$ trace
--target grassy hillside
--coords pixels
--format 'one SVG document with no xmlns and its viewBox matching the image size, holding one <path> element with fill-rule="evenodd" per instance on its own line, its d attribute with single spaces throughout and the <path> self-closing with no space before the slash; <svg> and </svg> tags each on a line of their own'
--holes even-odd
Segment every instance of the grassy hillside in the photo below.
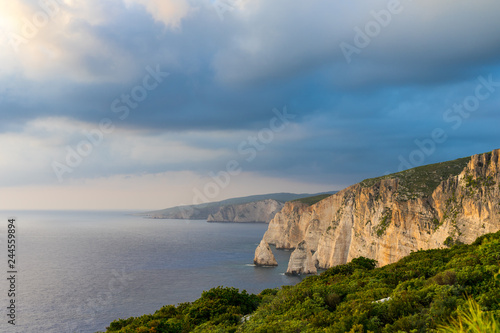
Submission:
<svg viewBox="0 0 500 333">
<path fill-rule="evenodd" d="M 165 306 L 152 315 L 118 320 L 110 324 L 107 332 L 307 332 L 493 332 L 499 332 L 500 308 L 500 232 L 480 237 L 471 245 L 456 245 L 449 249 L 418 251 L 393 264 L 378 268 L 373 260 L 362 258 L 354 259 L 351 263 L 334 267 L 317 276 L 310 276 L 297 285 L 265 290 L 258 295 L 249 295 L 244 291 L 240 293 L 237 289 L 219 287 L 203 293 L 200 299 L 192 303 L 184 303 L 177 306 Z"/>
<path fill-rule="evenodd" d="M 308 194 L 304 193 L 300 194 L 288 193 L 271 193 L 273 194 L 256 195 L 229 199 L 217 202 L 205 203 L 197 205 L 183 206 L 179 206 L 160 210 L 141 213 L 135 215 L 148 217 L 167 218 L 182 218 L 181 215 L 187 216 L 187 218 L 194 219 L 207 219 L 209 215 L 217 212 L 221 207 L 248 203 L 271 199 L 282 202 L 285 202 L 302 198 L 314 196 L 319 194 Z M 330 196 L 334 192 L 328 192 Z"/>
<path fill-rule="evenodd" d="M 400 199 L 405 200 L 420 197 L 430 196 L 442 181 L 452 176 L 458 175 L 466 166 L 471 157 L 461 158 L 461 159 L 423 166 L 388 175 L 364 180 L 360 184 L 364 187 L 369 187 L 374 185 L 382 179 L 399 179 L 400 191 Z"/>
<path fill-rule="evenodd" d="M 296 199 L 297 200 L 292 200 L 292 202 L 301 202 L 310 206 L 332 195 L 333 194 L 322 194 L 320 195 L 312 196 L 304 198 Z"/>
</svg>

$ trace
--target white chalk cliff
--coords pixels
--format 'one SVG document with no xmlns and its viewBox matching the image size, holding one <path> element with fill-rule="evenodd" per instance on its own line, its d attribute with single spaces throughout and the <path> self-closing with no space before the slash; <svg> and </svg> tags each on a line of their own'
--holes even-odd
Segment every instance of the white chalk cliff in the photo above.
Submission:
<svg viewBox="0 0 500 333">
<path fill-rule="evenodd" d="M 301 241 L 291 255 L 286 273 L 288 275 L 315 274 L 317 273 L 317 271 L 313 257 L 312 253 L 305 240 Z"/>
<path fill-rule="evenodd" d="M 249 222 L 259 222 L 268 223 L 273 219 L 277 212 L 281 210 L 284 205 L 284 203 L 271 199 L 268 199 L 259 201 L 235 205 L 221 206 L 217 212 L 209 215 L 207 221 L 210 222 L 236 222 L 240 223 Z"/>
<path fill-rule="evenodd" d="M 380 265 L 390 264 L 418 249 L 442 248 L 459 242 L 470 243 L 479 236 L 500 230 L 500 149 L 491 152 L 453 161 L 425 166 L 378 178 L 367 180 L 347 188 L 311 206 L 298 202 L 288 202 L 270 223 L 263 239 L 266 243 L 273 244 L 278 248 L 287 249 L 304 248 L 304 240 L 308 250 L 300 250 L 300 258 L 292 256 L 289 271 L 311 271 L 308 257 L 310 251 L 314 252 L 312 258 L 315 267 L 326 268 L 346 263 L 359 256 L 377 260 Z"/>
</svg>

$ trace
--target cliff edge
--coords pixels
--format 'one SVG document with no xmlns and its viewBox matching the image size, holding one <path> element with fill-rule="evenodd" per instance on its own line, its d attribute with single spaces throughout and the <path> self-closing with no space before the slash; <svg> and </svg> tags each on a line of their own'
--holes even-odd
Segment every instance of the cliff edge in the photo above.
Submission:
<svg viewBox="0 0 500 333">
<path fill-rule="evenodd" d="M 312 250 L 314 265 L 319 268 L 327 268 L 349 262 L 354 258 L 361 256 L 377 260 L 381 266 L 395 262 L 413 251 L 446 247 L 458 243 L 471 243 L 479 236 L 500 230 L 500 149 L 491 152 L 461 159 L 421 167 L 382 177 L 367 180 L 349 187 L 313 205 L 308 205 L 301 202 L 288 202 L 270 223 L 268 229 L 263 238 L 266 243 L 273 244 L 282 249 L 296 249 L 303 240 L 307 244 L 308 252 Z M 307 260 L 295 261 L 294 270 L 301 270 L 295 264 L 300 261 L 306 264 Z M 306 271 L 311 267 L 301 267 Z"/>
<path fill-rule="evenodd" d="M 240 223 L 247 222 L 256 222 L 269 223 L 277 213 L 281 210 L 284 205 L 283 203 L 272 199 L 268 199 L 259 201 L 236 205 L 229 205 L 220 207 L 218 211 L 208 216 L 207 222 L 236 222 Z"/>
</svg>

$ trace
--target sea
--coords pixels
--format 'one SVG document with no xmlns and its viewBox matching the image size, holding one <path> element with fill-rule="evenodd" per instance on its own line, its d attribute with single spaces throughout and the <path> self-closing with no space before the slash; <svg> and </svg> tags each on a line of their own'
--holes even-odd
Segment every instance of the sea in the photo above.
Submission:
<svg viewBox="0 0 500 333">
<path fill-rule="evenodd" d="M 291 252 L 272 249 L 280 266 L 272 268 L 254 267 L 253 262 L 254 251 L 267 229 L 267 225 L 260 223 L 210 223 L 198 220 L 180 220 L 146 219 L 128 212 L 92 211 L 0 211 L 0 258 L 0 275 L 3 281 L 0 285 L 0 305 L 1 309 L 0 332 L 72 333 L 77 332 L 103 332 L 113 320 L 153 313 L 164 305 L 195 301 L 203 291 L 218 286 L 234 287 L 252 293 L 258 293 L 264 289 L 297 284 L 302 278 L 283 275 Z M 15 251 L 9 253 L 7 247 L 9 218 L 15 218 Z M 14 254 L 15 266 L 9 267 L 8 259 L 12 260 Z M 15 308 L 12 314 L 12 299 Z"/>
</svg>

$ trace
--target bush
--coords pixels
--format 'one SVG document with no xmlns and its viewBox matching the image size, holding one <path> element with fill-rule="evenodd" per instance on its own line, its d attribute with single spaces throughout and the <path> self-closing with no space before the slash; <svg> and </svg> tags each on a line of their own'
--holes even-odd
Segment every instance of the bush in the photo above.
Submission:
<svg viewBox="0 0 500 333">
<path fill-rule="evenodd" d="M 478 238 L 472 245 L 456 245 L 448 249 L 418 251 L 393 264 L 378 268 L 376 261 L 362 257 L 354 259 L 349 263 L 331 268 L 320 275 L 308 277 L 297 285 L 263 290 L 257 297 L 230 287 L 217 287 L 204 292 L 199 299 L 192 303 L 183 303 L 176 306 L 165 306 L 152 315 L 145 315 L 137 318 L 119 319 L 111 323 L 107 332 L 154 332 L 158 333 L 211 332 L 370 332 L 498 332 L 499 326 L 493 315 L 495 311 L 500 315 L 500 232 Z"/>
<path fill-rule="evenodd" d="M 500 333 L 500 322 L 494 318 L 493 314 L 482 310 L 477 302 L 469 298 L 465 307 L 458 310 L 458 315 L 456 319 L 451 320 L 450 324 L 446 325 L 442 325 L 438 328 L 438 332 L 443 333 Z"/>
</svg>

